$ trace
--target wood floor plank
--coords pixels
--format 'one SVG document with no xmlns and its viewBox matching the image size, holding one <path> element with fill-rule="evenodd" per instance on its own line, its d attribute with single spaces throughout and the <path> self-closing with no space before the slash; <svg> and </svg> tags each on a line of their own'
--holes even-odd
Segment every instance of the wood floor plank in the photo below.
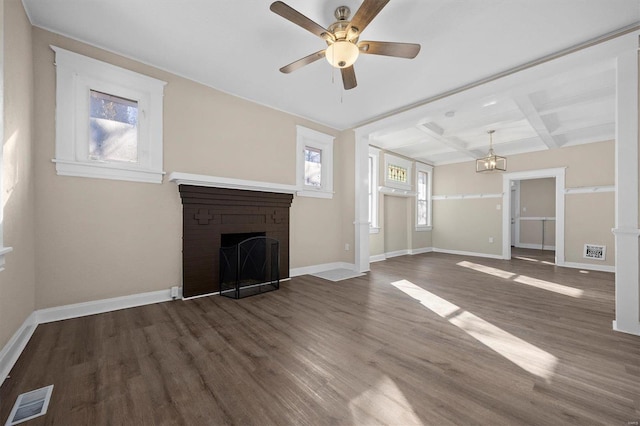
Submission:
<svg viewBox="0 0 640 426">
<path fill-rule="evenodd" d="M 511 261 L 465 257 L 434 253 L 399 257 L 375 264 L 367 275 L 335 283 L 306 275 L 282 283 L 278 291 L 235 301 L 217 296 L 158 304 L 40 325 L 0 390 L 0 423 L 6 419 L 18 394 L 54 383 L 48 414 L 26 423 L 36 425 L 286 425 L 352 424 L 431 425 L 484 424 L 488 425 L 631 424 L 640 420 L 640 338 L 612 331 L 614 274 L 555 267 L 549 252 L 515 249 Z M 413 293 L 402 290 L 398 282 L 410 282 Z"/>
</svg>

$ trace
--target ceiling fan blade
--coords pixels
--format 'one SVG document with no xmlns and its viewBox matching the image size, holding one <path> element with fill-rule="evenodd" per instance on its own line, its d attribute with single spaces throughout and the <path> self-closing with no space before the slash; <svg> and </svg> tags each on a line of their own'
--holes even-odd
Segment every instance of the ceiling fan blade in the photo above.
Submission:
<svg viewBox="0 0 640 426">
<path fill-rule="evenodd" d="M 357 84 L 354 67 L 350 66 L 351 67 L 341 68 L 341 73 L 343 81 L 343 85 L 345 90 L 349 90 L 355 88 Z"/>
<path fill-rule="evenodd" d="M 347 35 L 351 29 L 355 27 L 359 36 L 369 24 L 386 5 L 391 0 L 365 0 L 355 14 L 347 29 Z"/>
<path fill-rule="evenodd" d="M 279 69 L 283 73 L 290 73 L 304 66 L 312 63 L 320 59 L 325 57 L 325 49 L 320 51 L 316 52 L 309 55 L 293 62 Z"/>
<path fill-rule="evenodd" d="M 412 59 L 416 57 L 419 52 L 421 47 L 420 44 L 390 42 L 368 41 L 363 41 L 357 44 L 361 53 L 405 58 Z"/>
<path fill-rule="evenodd" d="M 318 24 L 294 9 L 281 1 L 277 1 L 271 4 L 270 9 L 273 12 L 279 15 L 293 23 L 326 40 L 332 38 L 330 32 Z"/>
</svg>

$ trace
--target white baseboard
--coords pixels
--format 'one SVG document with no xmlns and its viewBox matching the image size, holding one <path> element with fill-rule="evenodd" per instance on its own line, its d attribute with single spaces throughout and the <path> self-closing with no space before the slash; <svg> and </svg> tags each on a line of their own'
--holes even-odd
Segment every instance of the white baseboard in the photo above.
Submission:
<svg viewBox="0 0 640 426">
<path fill-rule="evenodd" d="M 515 246 L 516 248 L 533 249 L 541 250 L 541 246 L 540 244 L 522 243 L 517 243 Z M 545 245 L 543 250 L 550 250 L 555 251 L 556 247 L 554 246 L 549 245 Z"/>
<path fill-rule="evenodd" d="M 633 335 L 640 336 L 640 322 L 631 326 L 632 327 L 619 328 L 616 320 L 612 320 L 613 330 L 616 331 Z"/>
<path fill-rule="evenodd" d="M 437 248 L 433 247 L 432 251 L 437 253 L 441 253 L 457 255 L 476 257 L 488 258 L 497 259 L 503 259 L 502 255 L 482 253 L 465 251 L 453 250 Z"/>
<path fill-rule="evenodd" d="M 0 386 L 8 376 L 11 369 L 17 361 L 22 352 L 26 346 L 37 326 L 35 312 L 32 312 L 14 334 L 0 352 Z"/>
<path fill-rule="evenodd" d="M 171 296 L 171 289 L 145 293 L 68 305 L 33 311 L 0 352 L 0 385 L 3 383 L 24 349 L 36 328 L 40 324 L 74 318 L 145 305 L 173 300 Z"/>
<path fill-rule="evenodd" d="M 290 269 L 290 277 L 294 277 L 303 275 L 314 274 L 331 270 L 338 269 L 344 269 L 355 270 L 355 264 L 351 263 L 341 262 L 335 262 L 331 263 L 321 264 L 303 267 L 295 268 Z"/>
<path fill-rule="evenodd" d="M 433 247 L 426 247 L 424 248 L 410 249 L 409 252 L 410 255 L 415 255 L 425 253 L 433 252 Z"/>
<path fill-rule="evenodd" d="M 123 309 L 157 303 L 173 300 L 169 289 L 152 292 L 143 293 L 126 296 L 67 305 L 39 310 L 35 311 L 38 324 L 40 324 L 91 315 Z"/>
<path fill-rule="evenodd" d="M 399 250 L 385 253 L 385 258 L 390 258 L 402 256 L 407 255 L 410 253 L 409 249 L 402 249 L 404 250 Z"/>
<path fill-rule="evenodd" d="M 568 267 L 569 268 L 589 270 L 595 271 L 616 273 L 615 266 L 607 265 L 601 265 L 581 263 L 571 262 L 566 262 L 563 264 L 558 266 Z"/>
<path fill-rule="evenodd" d="M 424 248 L 411 249 L 399 250 L 400 251 L 389 252 L 382 254 L 370 256 L 369 262 L 371 263 L 382 261 L 388 258 L 391 258 L 406 255 L 415 255 L 434 251 L 432 247 L 426 247 Z"/>
</svg>

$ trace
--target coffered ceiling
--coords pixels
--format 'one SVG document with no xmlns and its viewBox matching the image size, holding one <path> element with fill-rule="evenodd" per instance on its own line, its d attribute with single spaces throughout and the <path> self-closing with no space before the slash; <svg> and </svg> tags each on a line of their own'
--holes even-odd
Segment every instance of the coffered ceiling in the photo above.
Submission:
<svg viewBox="0 0 640 426">
<path fill-rule="evenodd" d="M 362 39 L 421 43 L 421 52 L 412 60 L 362 54 L 355 65 L 359 85 L 353 90 L 343 91 L 340 76 L 324 59 L 286 75 L 277 71 L 280 67 L 325 47 L 324 41 L 270 11 L 268 0 L 22 0 L 32 24 L 123 55 L 191 79 L 220 90 L 342 130 L 377 122 L 388 124 L 371 127 L 370 139 L 375 145 L 434 164 L 465 161 L 486 153 L 488 143 L 487 128 L 495 128 L 495 149 L 503 155 L 613 138 L 615 69 L 611 62 L 586 63 L 541 79 L 523 80 L 520 90 L 499 90 L 474 98 L 466 97 L 455 105 L 445 100 L 436 101 L 418 118 L 395 114 L 446 93 L 593 39 L 640 23 L 640 0 L 391 0 L 364 32 Z M 289 5 L 325 27 L 334 22 L 333 11 L 342 4 L 356 12 L 361 0 L 284 0 Z M 389 122 L 388 116 L 399 117 Z"/>
</svg>

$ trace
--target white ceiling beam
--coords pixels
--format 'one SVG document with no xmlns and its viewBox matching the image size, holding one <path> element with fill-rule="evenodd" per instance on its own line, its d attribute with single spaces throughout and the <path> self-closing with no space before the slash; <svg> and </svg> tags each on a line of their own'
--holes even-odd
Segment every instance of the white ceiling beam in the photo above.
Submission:
<svg viewBox="0 0 640 426">
<path fill-rule="evenodd" d="M 559 145 L 550 132 L 528 94 L 523 96 L 515 96 L 513 99 L 516 104 L 527 120 L 543 142 L 549 149 L 558 148 Z"/>
<path fill-rule="evenodd" d="M 541 114 L 546 114 L 565 110 L 573 107 L 579 105 L 597 102 L 610 98 L 615 100 L 615 85 L 606 86 L 584 92 L 576 95 L 547 102 L 546 102 L 539 106 L 538 112 Z"/>
<path fill-rule="evenodd" d="M 462 153 L 468 156 L 472 159 L 478 158 L 481 154 L 471 150 L 467 149 L 462 142 L 456 139 L 444 137 L 444 130 L 438 126 L 433 123 L 425 123 L 417 125 L 416 124 L 416 128 L 424 132 L 432 138 L 443 145 L 458 152 Z"/>
</svg>

